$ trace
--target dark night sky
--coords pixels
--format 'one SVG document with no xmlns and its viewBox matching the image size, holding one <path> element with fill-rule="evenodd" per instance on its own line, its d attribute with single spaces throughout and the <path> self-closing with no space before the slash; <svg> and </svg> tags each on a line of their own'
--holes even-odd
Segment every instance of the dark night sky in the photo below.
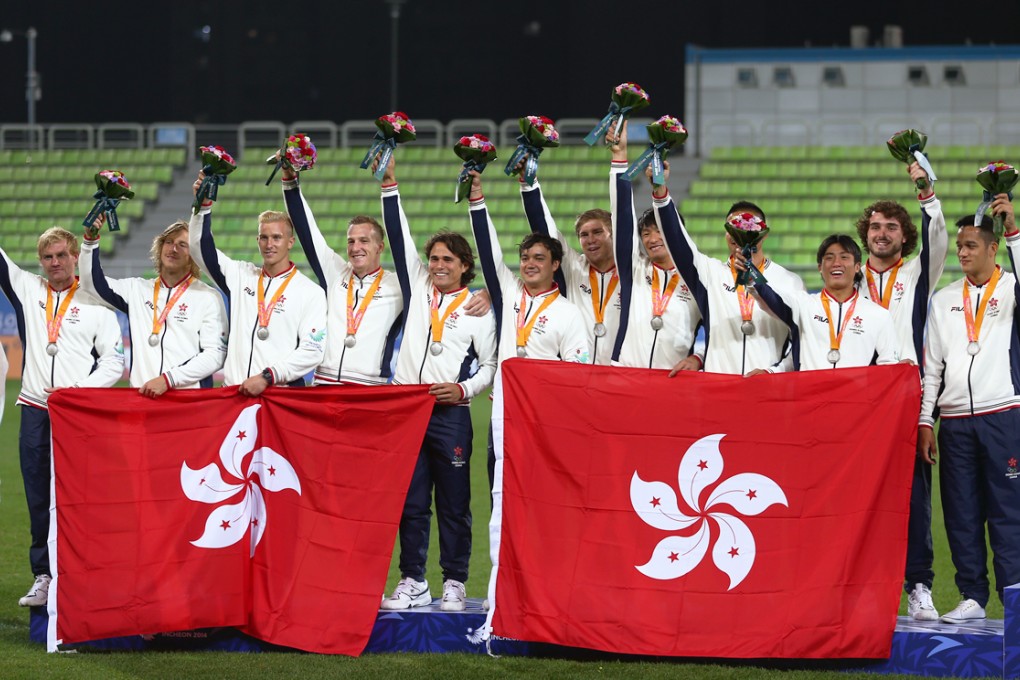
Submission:
<svg viewBox="0 0 1020 680">
<path fill-rule="evenodd" d="M 681 113 L 683 49 L 688 42 L 710 47 L 846 46 L 851 24 L 867 25 L 876 39 L 886 23 L 902 25 L 905 45 L 1019 43 L 1020 1 L 998 2 L 1008 13 L 994 18 L 974 10 L 958 13 L 935 10 L 937 3 L 887 1 L 791 3 L 758 1 L 651 3 L 557 0 L 540 3 L 491 3 L 461 0 L 407 0 L 401 16 L 399 107 L 416 118 L 508 118 L 539 111 L 554 118 L 602 115 L 611 86 L 626 79 L 641 83 L 663 109 Z M 286 3 L 264 0 L 231 1 L 192 0 L 170 3 L 104 4 L 42 1 L 17 4 L 4 0 L 0 28 L 23 30 L 32 24 L 38 31 L 38 68 L 43 80 L 43 98 L 37 106 L 41 123 L 182 120 L 198 123 L 235 123 L 245 120 L 366 119 L 389 111 L 390 19 L 384 0 Z M 17 36 L 13 43 L 0 43 L 0 122 L 25 122 L 26 39 Z M 196 37 L 203 24 L 211 27 L 208 43 Z"/>
</svg>

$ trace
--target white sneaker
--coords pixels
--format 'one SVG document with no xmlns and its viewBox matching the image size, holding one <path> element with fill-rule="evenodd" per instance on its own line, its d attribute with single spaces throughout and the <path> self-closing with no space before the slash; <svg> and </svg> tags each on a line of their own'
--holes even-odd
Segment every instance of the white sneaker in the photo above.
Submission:
<svg viewBox="0 0 1020 680">
<path fill-rule="evenodd" d="M 483 602 L 483 610 L 485 611 L 489 611 L 490 609 L 490 602 L 488 598 L 485 598 Z"/>
<path fill-rule="evenodd" d="M 399 582 L 391 596 L 383 600 L 381 604 L 381 609 L 388 610 L 400 610 L 429 605 L 432 600 L 427 581 L 418 582 L 407 576 Z"/>
<path fill-rule="evenodd" d="M 34 606 L 45 606 L 48 601 L 48 592 L 51 581 L 51 575 L 37 575 L 35 581 L 25 596 L 19 599 L 19 606 L 25 607 Z"/>
<path fill-rule="evenodd" d="M 443 583 L 443 595 L 440 607 L 441 611 L 461 611 L 465 610 L 466 600 L 465 585 L 459 581 L 448 579 Z"/>
<path fill-rule="evenodd" d="M 986 616 L 985 610 L 974 599 L 964 599 L 958 604 L 956 608 L 941 617 L 941 621 L 945 623 L 965 623 L 971 621 L 984 620 Z"/>
<path fill-rule="evenodd" d="M 908 615 L 914 619 L 920 621 L 938 621 L 939 615 L 933 603 L 930 589 L 925 584 L 917 583 L 914 588 L 908 595 Z"/>
</svg>

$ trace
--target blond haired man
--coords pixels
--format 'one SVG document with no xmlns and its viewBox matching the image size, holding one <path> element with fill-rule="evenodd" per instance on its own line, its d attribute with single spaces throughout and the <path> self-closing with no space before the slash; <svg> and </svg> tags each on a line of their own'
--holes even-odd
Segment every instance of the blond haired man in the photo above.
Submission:
<svg viewBox="0 0 1020 680">
<path fill-rule="evenodd" d="M 273 384 L 304 385 L 303 377 L 321 363 L 326 339 L 326 300 L 322 289 L 300 272 L 288 256 L 295 242 L 293 224 L 286 212 L 264 211 L 258 218 L 258 245 L 262 260 L 261 265 L 232 259 L 217 249 L 212 234 L 211 201 L 206 201 L 189 223 L 190 255 L 230 300 L 230 327 L 224 371 L 224 385 L 239 385 L 239 393 L 256 397 Z M 197 191 L 201 178 L 192 187 Z"/>
<path fill-rule="evenodd" d="M 100 255 L 100 228 L 86 228 L 80 263 L 82 288 L 98 297 L 104 306 L 128 315 L 131 343 L 130 384 L 146 396 L 157 397 L 172 388 L 193 388 L 212 385 L 212 374 L 223 366 L 226 353 L 227 329 L 226 313 L 221 295 L 215 289 L 199 280 L 199 267 L 190 256 L 188 223 L 178 219 L 154 238 L 150 254 L 156 273 L 156 279 L 138 278 L 113 279 L 104 275 Z"/>
<path fill-rule="evenodd" d="M 75 271 L 79 255 L 79 246 L 73 233 L 59 227 L 54 227 L 41 234 L 38 243 L 38 255 L 44 276 L 23 271 L 0 249 L 0 287 L 15 308 L 24 354 L 22 385 L 17 404 L 22 407 L 19 437 L 20 460 L 29 513 L 32 540 L 29 555 L 35 581 L 25 597 L 18 601 L 21 606 L 42 606 L 47 603 L 50 578 L 48 546 L 50 511 L 50 424 L 47 402 L 49 395 L 59 389 L 69 387 L 111 387 L 123 374 L 123 348 L 120 328 L 114 313 L 102 307 L 92 296 L 80 291 Z"/>
</svg>

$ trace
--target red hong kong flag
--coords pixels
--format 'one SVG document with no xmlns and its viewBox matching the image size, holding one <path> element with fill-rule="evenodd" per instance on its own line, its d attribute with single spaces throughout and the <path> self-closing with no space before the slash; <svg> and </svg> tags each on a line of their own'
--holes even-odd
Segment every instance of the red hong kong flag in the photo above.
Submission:
<svg viewBox="0 0 1020 680">
<path fill-rule="evenodd" d="M 491 632 L 512 638 L 632 654 L 709 657 L 888 658 L 900 598 L 919 397 L 917 367 L 902 365 L 753 377 L 682 373 L 672 381 L 659 372 L 511 359 L 503 366 L 505 441 L 501 535 Z"/>
<path fill-rule="evenodd" d="M 117 636 L 232 625 L 266 642 L 317 652 L 360 655 L 371 633 L 384 587 L 405 495 L 434 402 L 424 386 L 271 389 L 257 399 L 240 397 L 236 389 L 173 391 L 152 401 L 131 390 L 63 390 L 50 398 L 53 444 L 56 541 L 55 578 L 50 599 L 50 646 Z"/>
</svg>

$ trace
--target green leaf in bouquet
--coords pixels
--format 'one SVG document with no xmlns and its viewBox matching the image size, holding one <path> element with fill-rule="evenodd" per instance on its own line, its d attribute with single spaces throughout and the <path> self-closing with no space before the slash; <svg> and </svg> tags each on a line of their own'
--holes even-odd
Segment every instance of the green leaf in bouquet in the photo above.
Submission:
<svg viewBox="0 0 1020 680">
<path fill-rule="evenodd" d="M 914 151 L 923 152 L 928 139 L 926 134 L 914 129 L 906 129 L 896 133 L 887 140 L 887 147 L 894 158 L 909 165 L 917 160 Z M 924 188 L 925 184 L 923 180 L 919 179 L 915 181 L 915 185 L 919 190 Z M 934 179 L 929 166 L 926 170 L 933 181 Z"/>
</svg>

